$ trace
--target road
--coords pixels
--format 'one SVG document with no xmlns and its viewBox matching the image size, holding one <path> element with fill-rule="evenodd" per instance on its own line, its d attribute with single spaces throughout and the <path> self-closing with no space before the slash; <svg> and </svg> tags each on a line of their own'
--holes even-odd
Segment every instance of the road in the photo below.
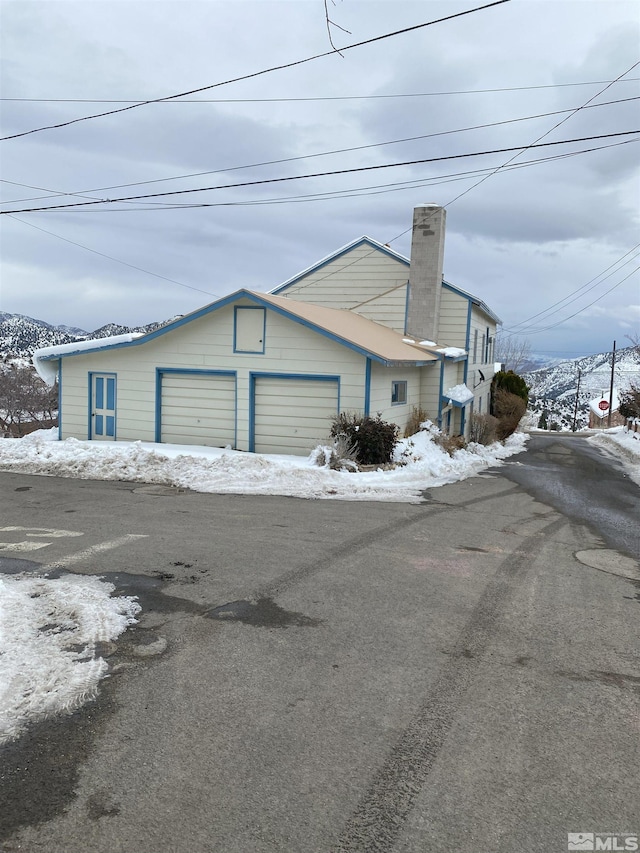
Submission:
<svg viewBox="0 0 640 853">
<path fill-rule="evenodd" d="M 99 699 L 72 715 L 41 723 L 0 752 L 0 850 L 34 853 L 349 853 L 360 851 L 495 853 L 566 851 L 568 832 L 640 833 L 640 652 L 638 642 L 640 591 L 639 487 L 581 439 L 532 438 L 528 451 L 471 480 L 427 491 L 421 504 L 366 503 L 197 494 L 169 488 L 0 473 L 0 527 L 43 527 L 76 531 L 83 536 L 52 538 L 46 548 L 27 553 L 15 549 L 25 533 L 0 531 L 0 571 L 69 571 L 108 576 L 121 591 L 141 596 L 141 624 L 117 640 Z"/>
</svg>

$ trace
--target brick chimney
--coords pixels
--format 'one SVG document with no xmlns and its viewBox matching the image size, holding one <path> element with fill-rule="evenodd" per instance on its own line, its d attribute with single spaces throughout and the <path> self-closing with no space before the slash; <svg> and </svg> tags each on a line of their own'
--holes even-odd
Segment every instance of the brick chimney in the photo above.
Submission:
<svg viewBox="0 0 640 853">
<path fill-rule="evenodd" d="M 406 326 L 406 333 L 418 340 L 427 340 L 438 341 L 441 288 L 443 276 L 444 243 L 446 215 L 445 209 L 435 204 L 424 204 L 414 209 L 410 265 L 409 291 Z"/>
</svg>

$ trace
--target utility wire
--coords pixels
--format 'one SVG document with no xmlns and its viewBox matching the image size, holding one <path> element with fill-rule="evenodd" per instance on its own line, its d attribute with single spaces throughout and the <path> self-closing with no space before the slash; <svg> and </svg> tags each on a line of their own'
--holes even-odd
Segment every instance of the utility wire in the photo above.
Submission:
<svg viewBox="0 0 640 853">
<path fill-rule="evenodd" d="M 0 211 L 0 214 L 35 212 L 50 210 L 58 210 L 113 203 L 187 194 L 225 189 L 272 184 L 314 178 L 357 173 L 400 167 L 468 158 L 523 150 L 623 136 L 640 133 L 640 129 L 628 131 L 562 140 L 545 143 L 535 143 L 525 147 L 519 146 L 431 158 L 425 158 L 388 164 L 383 164 L 299 175 L 242 182 L 189 189 L 169 191 L 110 199 L 104 199 L 100 202 L 88 201 L 7 211 Z"/>
<path fill-rule="evenodd" d="M 399 93 L 364 95 L 335 96 L 295 97 L 269 98 L 195 99 L 182 98 L 174 101 L 148 101 L 148 103 L 165 103 L 169 104 L 200 103 L 272 103 L 341 101 L 429 97 L 539 90 L 564 88 L 604 84 L 610 81 L 584 81 L 572 83 L 476 89 L 468 90 L 454 90 L 438 92 L 406 93 Z M 45 103 L 82 103 L 135 104 L 147 101 L 140 99 L 38 98 L 0 97 L 0 102 Z M 637 82 L 640 78 L 628 78 L 623 82 Z"/>
<path fill-rule="evenodd" d="M 57 238 L 87 251 L 112 261 L 146 274 L 180 286 L 192 290 L 211 296 L 217 296 L 209 291 L 204 290 L 150 271 L 119 259 L 105 253 L 101 252 L 35 225 L 10 214 L 11 219 L 49 235 Z"/>
<path fill-rule="evenodd" d="M 202 176 L 256 168 L 340 154 L 349 153 L 381 147 L 418 141 L 438 137 L 538 119 L 568 113 L 574 113 L 576 108 L 556 111 L 477 125 L 398 139 L 339 149 L 256 163 L 204 171 L 162 178 L 94 188 L 72 192 L 61 192 L 5 179 L 0 179 L 0 183 L 40 190 L 49 194 L 44 196 L 21 198 L 2 203 L 19 203 L 63 196 L 77 196 L 84 197 L 88 194 L 132 187 L 192 178 Z M 640 96 L 621 99 L 588 106 L 587 109 L 594 109 L 599 107 L 639 100 Z"/>
<path fill-rule="evenodd" d="M 78 118 L 55 124 L 36 128 L 0 138 L 0 142 L 22 137 L 47 130 L 57 129 L 77 123 L 120 113 L 151 104 L 170 101 L 233 83 L 255 78 L 276 71 L 291 68 L 335 54 L 336 50 L 332 50 L 312 56 L 271 67 L 216 83 L 200 87 L 172 95 L 154 99 L 149 99 L 116 109 Z M 348 45 L 340 48 L 340 53 L 400 35 L 419 30 L 440 23 L 458 18 L 502 4 L 511 0 L 495 0 L 487 4 L 430 21 L 408 27 Z"/>
</svg>

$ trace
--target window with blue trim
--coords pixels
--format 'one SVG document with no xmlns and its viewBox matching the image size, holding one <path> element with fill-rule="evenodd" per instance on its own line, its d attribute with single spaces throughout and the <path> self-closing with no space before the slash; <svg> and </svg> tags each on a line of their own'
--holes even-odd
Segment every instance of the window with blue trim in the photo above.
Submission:
<svg viewBox="0 0 640 853">
<path fill-rule="evenodd" d="M 407 381 L 392 381 L 391 400 L 391 405 L 397 405 L 406 404 L 407 400 Z"/>
</svg>

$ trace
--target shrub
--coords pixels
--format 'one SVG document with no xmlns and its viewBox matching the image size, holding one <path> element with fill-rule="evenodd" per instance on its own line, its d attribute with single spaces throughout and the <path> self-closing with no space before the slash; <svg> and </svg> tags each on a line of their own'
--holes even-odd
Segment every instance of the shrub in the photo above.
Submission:
<svg viewBox="0 0 640 853">
<path fill-rule="evenodd" d="M 528 402 L 528 396 L 529 388 L 522 377 L 510 370 L 508 371 L 500 371 L 495 374 L 492 381 L 492 397 L 498 389 L 503 390 L 520 397 L 525 401 L 525 409 Z M 493 414 L 499 417 L 494 410 Z"/>
<path fill-rule="evenodd" d="M 428 420 L 428 415 L 426 411 L 419 406 L 414 406 L 405 426 L 404 437 L 407 438 L 419 432 L 422 424 Z"/>
<path fill-rule="evenodd" d="M 526 411 L 526 402 L 522 397 L 501 388 L 495 388 L 493 396 L 493 413 L 498 421 L 496 428 L 496 432 L 498 440 L 503 440 L 514 432 Z"/>
<path fill-rule="evenodd" d="M 434 442 L 452 457 L 457 450 L 464 449 L 467 444 L 466 439 L 461 435 L 455 435 L 451 436 L 443 433 L 439 433 L 434 438 Z"/>
<path fill-rule="evenodd" d="M 385 464 L 391 462 L 398 436 L 398 425 L 384 422 L 378 414 L 375 418 L 355 413 L 344 412 L 338 415 L 333 421 L 331 429 L 331 437 L 349 442 L 355 449 L 356 460 L 359 464 L 366 465 Z"/>
<path fill-rule="evenodd" d="M 489 445 L 493 443 L 497 440 L 497 433 L 498 419 L 492 415 L 475 413 L 471 415 L 470 428 L 470 441 L 485 445 Z"/>
<path fill-rule="evenodd" d="M 640 385 L 634 385 L 632 384 L 627 391 L 620 395 L 619 411 L 622 416 L 626 418 L 636 418 L 640 417 Z"/>
</svg>

